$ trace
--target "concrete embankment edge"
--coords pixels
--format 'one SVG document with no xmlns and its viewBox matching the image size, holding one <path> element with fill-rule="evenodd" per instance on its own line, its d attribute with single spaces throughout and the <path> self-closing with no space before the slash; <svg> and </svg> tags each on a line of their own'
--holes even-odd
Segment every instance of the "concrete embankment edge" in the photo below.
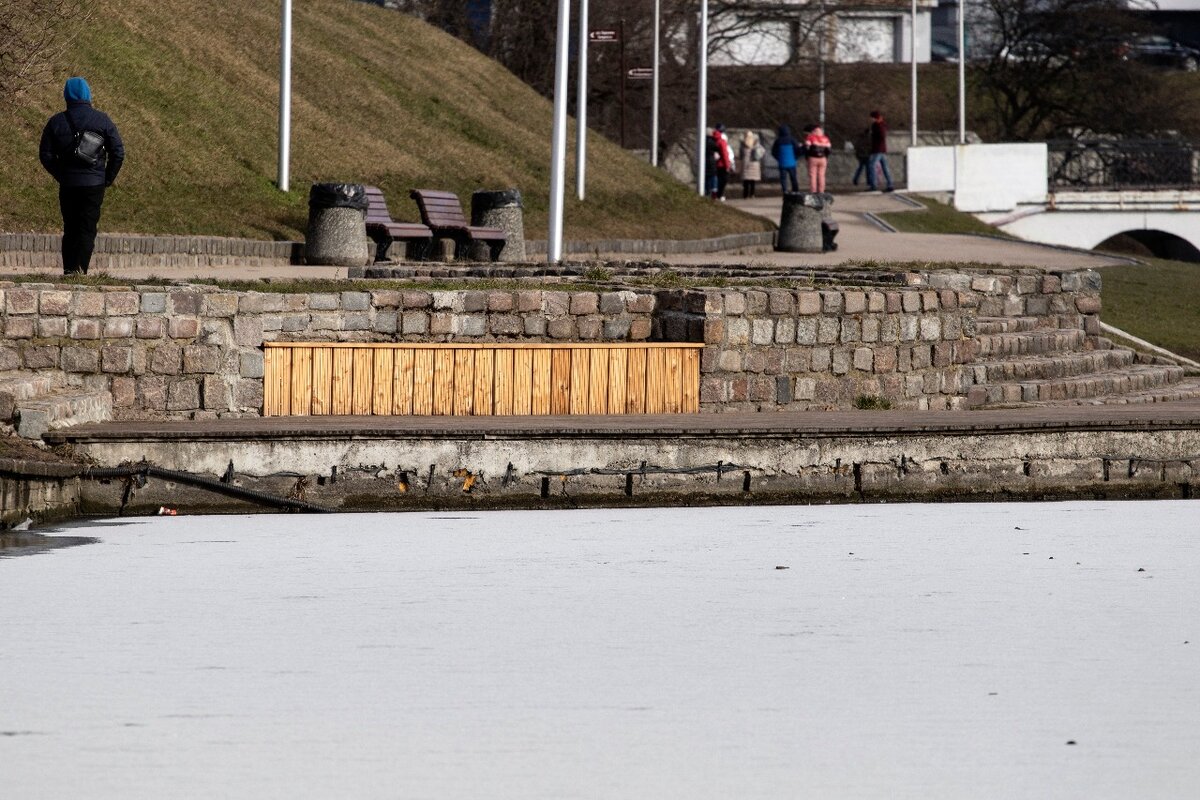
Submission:
<svg viewBox="0 0 1200 800">
<path fill-rule="evenodd" d="M 1190 498 L 1200 487 L 1200 475 L 1193 466 L 1200 451 L 1200 425 L 1191 420 L 1152 424 L 1002 426 L 988 431 L 971 428 L 794 432 L 783 430 L 638 431 L 621 434 L 583 427 L 537 433 L 502 431 L 341 431 L 319 434 L 283 431 L 242 437 L 180 433 L 127 438 L 111 433 L 73 438 L 75 449 L 104 464 L 151 461 L 160 466 L 214 477 L 225 473 L 237 485 L 344 511 L 462 508 L 543 508 L 547 507 L 1100 498 Z M 164 505 L 179 507 L 182 513 L 250 511 L 256 507 L 166 481 L 152 480 L 128 493 L 124 481 L 86 482 L 81 487 L 81 509 L 88 514 L 149 513 Z"/>
</svg>

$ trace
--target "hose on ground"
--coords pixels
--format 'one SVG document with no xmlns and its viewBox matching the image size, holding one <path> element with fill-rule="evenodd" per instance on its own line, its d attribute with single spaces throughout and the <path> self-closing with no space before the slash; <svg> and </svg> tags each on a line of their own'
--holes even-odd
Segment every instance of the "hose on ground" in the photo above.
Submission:
<svg viewBox="0 0 1200 800">
<path fill-rule="evenodd" d="M 310 513 L 334 513 L 334 509 L 266 492 L 236 486 L 214 479 L 159 467 L 147 462 L 112 468 L 87 467 L 78 476 L 90 480 L 105 480 L 131 478 L 136 476 L 155 477 L 203 489 L 231 497 L 277 508 Z"/>
</svg>

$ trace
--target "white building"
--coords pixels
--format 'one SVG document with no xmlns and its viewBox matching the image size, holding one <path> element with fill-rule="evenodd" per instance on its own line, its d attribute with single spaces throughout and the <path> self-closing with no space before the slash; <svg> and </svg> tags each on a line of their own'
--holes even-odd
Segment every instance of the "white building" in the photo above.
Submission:
<svg viewBox="0 0 1200 800">
<path fill-rule="evenodd" d="M 911 59 L 912 3 L 901 0 L 733 0 L 710 9 L 710 34 L 715 48 L 709 62 L 716 66 L 755 65 L 781 65 L 822 58 L 830 62 L 908 63 Z M 930 61 L 931 16 L 938 0 L 918 0 L 916 19 L 916 60 L 921 63 Z"/>
</svg>

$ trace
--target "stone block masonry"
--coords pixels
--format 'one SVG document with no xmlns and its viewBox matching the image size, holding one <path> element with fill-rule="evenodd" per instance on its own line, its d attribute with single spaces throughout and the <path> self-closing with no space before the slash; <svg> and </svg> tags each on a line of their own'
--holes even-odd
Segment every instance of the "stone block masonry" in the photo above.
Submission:
<svg viewBox="0 0 1200 800">
<path fill-rule="evenodd" d="M 37 373 L 64 377 L 66 385 L 111 392 L 116 418 L 201 418 L 260 415 L 263 395 L 263 342 L 268 341 L 387 342 L 557 342 L 654 341 L 704 342 L 701 364 L 701 410 L 706 412 L 846 409 L 860 398 L 880 398 L 896 409 L 963 409 L 981 350 L 975 322 L 982 317 L 1016 317 L 1049 331 L 1069 329 L 1089 338 L 1099 333 L 1099 275 L 1093 271 L 1050 273 L 1034 270 L 939 271 L 880 274 L 877 285 L 778 288 L 737 285 L 707 289 L 657 289 L 614 286 L 611 290 L 372 289 L 370 283 L 348 283 L 342 292 L 292 293 L 229 291 L 210 286 L 80 287 L 60 284 L 0 282 L 0 373 Z"/>
</svg>

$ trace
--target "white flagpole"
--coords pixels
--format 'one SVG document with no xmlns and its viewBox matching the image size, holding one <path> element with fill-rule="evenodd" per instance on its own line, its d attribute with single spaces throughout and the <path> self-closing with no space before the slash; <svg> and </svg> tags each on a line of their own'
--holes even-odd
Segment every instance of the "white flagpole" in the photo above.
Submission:
<svg viewBox="0 0 1200 800">
<path fill-rule="evenodd" d="M 291 83 L 291 36 L 292 4 L 291 0 L 283 0 L 282 7 L 281 34 L 281 53 L 279 131 L 278 189 L 285 192 L 289 189 L 290 131 Z"/>
<path fill-rule="evenodd" d="M 577 197 L 581 201 L 585 199 L 586 165 L 586 148 L 588 85 L 587 65 L 588 43 L 588 0 L 580 0 L 580 13 L 578 41 L 577 92 L 577 127 L 576 172 Z"/>
<path fill-rule="evenodd" d="M 570 13 L 570 0 L 559 0 L 555 62 L 554 113 L 552 141 L 548 251 L 548 261 L 552 264 L 562 261 L 563 237 L 563 219 L 567 114 L 568 52 Z"/>
<path fill-rule="evenodd" d="M 708 0 L 701 0 L 698 62 L 699 68 L 697 161 L 697 183 L 698 193 L 703 197 L 706 193 L 706 173 L 709 166 L 706 161 L 707 85 L 708 8 Z"/>
<path fill-rule="evenodd" d="M 958 90 L 959 144 L 966 144 L 966 90 L 965 67 L 966 56 L 965 35 L 965 22 L 966 0 L 958 0 Z"/>
<path fill-rule="evenodd" d="M 912 135 L 910 147 L 918 147 L 918 73 L 916 49 L 917 45 L 917 0 L 912 0 L 911 9 L 910 40 L 911 82 L 911 119 Z"/>
<path fill-rule="evenodd" d="M 658 166 L 659 112 L 660 66 L 660 30 L 661 0 L 655 0 L 653 32 L 654 39 L 653 50 L 652 115 L 651 128 L 651 162 L 652 166 Z"/>
</svg>

